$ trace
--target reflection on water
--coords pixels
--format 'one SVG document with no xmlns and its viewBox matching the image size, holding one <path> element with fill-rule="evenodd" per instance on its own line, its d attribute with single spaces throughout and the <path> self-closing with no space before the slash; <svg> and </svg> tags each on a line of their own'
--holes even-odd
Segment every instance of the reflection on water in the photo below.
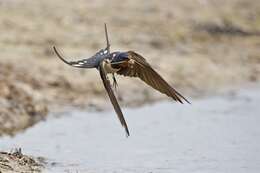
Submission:
<svg viewBox="0 0 260 173">
<path fill-rule="evenodd" d="M 46 121 L 38 124 L 25 132 L 13 138 L 5 137 L 0 139 L 1 149 L 9 151 L 12 147 L 21 147 L 26 154 L 46 157 L 49 163 L 53 162 L 58 164 L 48 166 L 47 172 L 62 172 L 66 171 L 91 172 L 164 172 L 162 173 L 182 172 L 258 172 L 260 168 L 260 90 L 254 90 L 252 91 L 240 91 L 236 94 L 232 96 L 218 97 L 200 100 L 194 100 L 192 105 L 185 105 L 175 104 L 171 102 L 164 102 L 148 106 L 138 109 L 123 109 L 130 129 L 130 137 L 126 138 L 124 132 L 118 121 L 114 112 L 94 113 L 73 111 L 59 118 L 50 118 Z"/>
</svg>

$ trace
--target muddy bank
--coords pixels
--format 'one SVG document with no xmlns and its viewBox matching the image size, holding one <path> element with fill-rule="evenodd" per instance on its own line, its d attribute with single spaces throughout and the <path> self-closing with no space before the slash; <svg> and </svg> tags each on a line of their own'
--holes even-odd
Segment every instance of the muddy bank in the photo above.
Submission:
<svg viewBox="0 0 260 173">
<path fill-rule="evenodd" d="M 43 162 L 42 158 L 34 158 L 30 156 L 25 156 L 27 155 L 22 154 L 21 149 L 15 149 L 15 151 L 13 152 L 1 152 L 0 150 L 0 173 L 12 173 L 10 172 L 22 173 L 26 172 L 27 173 L 36 173 L 41 172 L 41 170 L 43 167 Z"/>
<path fill-rule="evenodd" d="M 41 100 L 37 100 L 37 98 L 34 94 L 33 90 L 30 88 L 30 84 L 26 83 L 23 83 L 23 81 L 16 79 L 18 72 L 14 73 L 12 66 L 0 63 L 0 122 L 0 135 L 5 134 L 13 135 L 17 132 L 29 127 L 39 121 L 44 119 L 47 114 L 47 107 Z"/>
</svg>

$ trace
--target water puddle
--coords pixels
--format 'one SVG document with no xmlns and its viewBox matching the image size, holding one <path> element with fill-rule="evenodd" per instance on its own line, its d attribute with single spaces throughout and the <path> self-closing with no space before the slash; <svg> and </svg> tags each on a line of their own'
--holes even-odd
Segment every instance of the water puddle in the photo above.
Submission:
<svg viewBox="0 0 260 173">
<path fill-rule="evenodd" d="M 45 157 L 48 163 L 46 172 L 71 172 L 126 173 L 139 172 L 146 173 L 153 172 L 157 173 L 188 172 L 258 172 L 260 169 L 260 90 L 255 89 L 250 91 L 242 90 L 231 96 L 221 96 L 199 100 L 194 100 L 192 105 L 182 105 L 169 102 L 164 102 L 137 109 L 123 109 L 125 115 L 129 126 L 130 134 L 129 138 L 125 137 L 124 130 L 120 125 L 114 112 L 92 113 L 73 110 L 65 115 L 58 118 L 51 117 L 47 120 L 36 125 L 23 133 L 19 134 L 12 138 L 6 137 L 0 139 L 1 150 L 10 151 L 11 148 L 17 147 L 21 147 L 26 154 Z"/>
</svg>

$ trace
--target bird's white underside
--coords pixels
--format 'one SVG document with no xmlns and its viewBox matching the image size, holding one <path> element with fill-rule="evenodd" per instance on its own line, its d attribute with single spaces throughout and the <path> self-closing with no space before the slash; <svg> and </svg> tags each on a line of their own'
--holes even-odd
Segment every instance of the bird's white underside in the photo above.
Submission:
<svg viewBox="0 0 260 173">
<path fill-rule="evenodd" d="M 106 60 L 105 59 L 102 63 L 103 69 L 104 69 L 106 73 L 116 73 L 119 69 L 112 68 L 110 61 Z"/>
</svg>

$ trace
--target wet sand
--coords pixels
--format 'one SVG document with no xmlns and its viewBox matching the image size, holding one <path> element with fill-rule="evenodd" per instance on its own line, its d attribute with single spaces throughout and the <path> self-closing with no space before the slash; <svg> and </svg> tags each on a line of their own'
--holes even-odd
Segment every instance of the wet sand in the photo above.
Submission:
<svg viewBox="0 0 260 173">
<path fill-rule="evenodd" d="M 182 105 L 169 102 L 163 102 L 136 109 L 122 109 L 125 113 L 129 126 L 131 136 L 126 138 L 124 132 L 119 123 L 114 112 L 92 113 L 75 110 L 65 113 L 61 116 L 53 115 L 49 116 L 46 122 L 41 122 L 29 129 L 13 138 L 5 137 L 0 139 L 1 147 L 6 150 L 8 150 L 13 147 L 22 147 L 25 152 L 31 155 L 47 157 L 47 165 L 46 172 L 62 172 L 66 171 L 77 172 L 96 172 L 100 173 L 113 172 L 160 172 L 164 173 L 181 172 L 203 172 L 207 173 L 212 172 L 248 172 L 253 173 L 259 172 L 260 168 L 260 130 L 259 126 L 260 120 L 260 92 L 259 87 L 249 89 L 239 90 L 221 95 L 197 100 L 192 100 L 192 105 Z"/>
<path fill-rule="evenodd" d="M 17 149 L 15 149 L 11 152 L 0 152 L 0 173 L 26 173 L 40 173 L 44 166 L 44 159 L 40 157 L 39 158 L 35 158 L 31 156 L 24 155 L 22 152 L 21 148 Z"/>
</svg>

